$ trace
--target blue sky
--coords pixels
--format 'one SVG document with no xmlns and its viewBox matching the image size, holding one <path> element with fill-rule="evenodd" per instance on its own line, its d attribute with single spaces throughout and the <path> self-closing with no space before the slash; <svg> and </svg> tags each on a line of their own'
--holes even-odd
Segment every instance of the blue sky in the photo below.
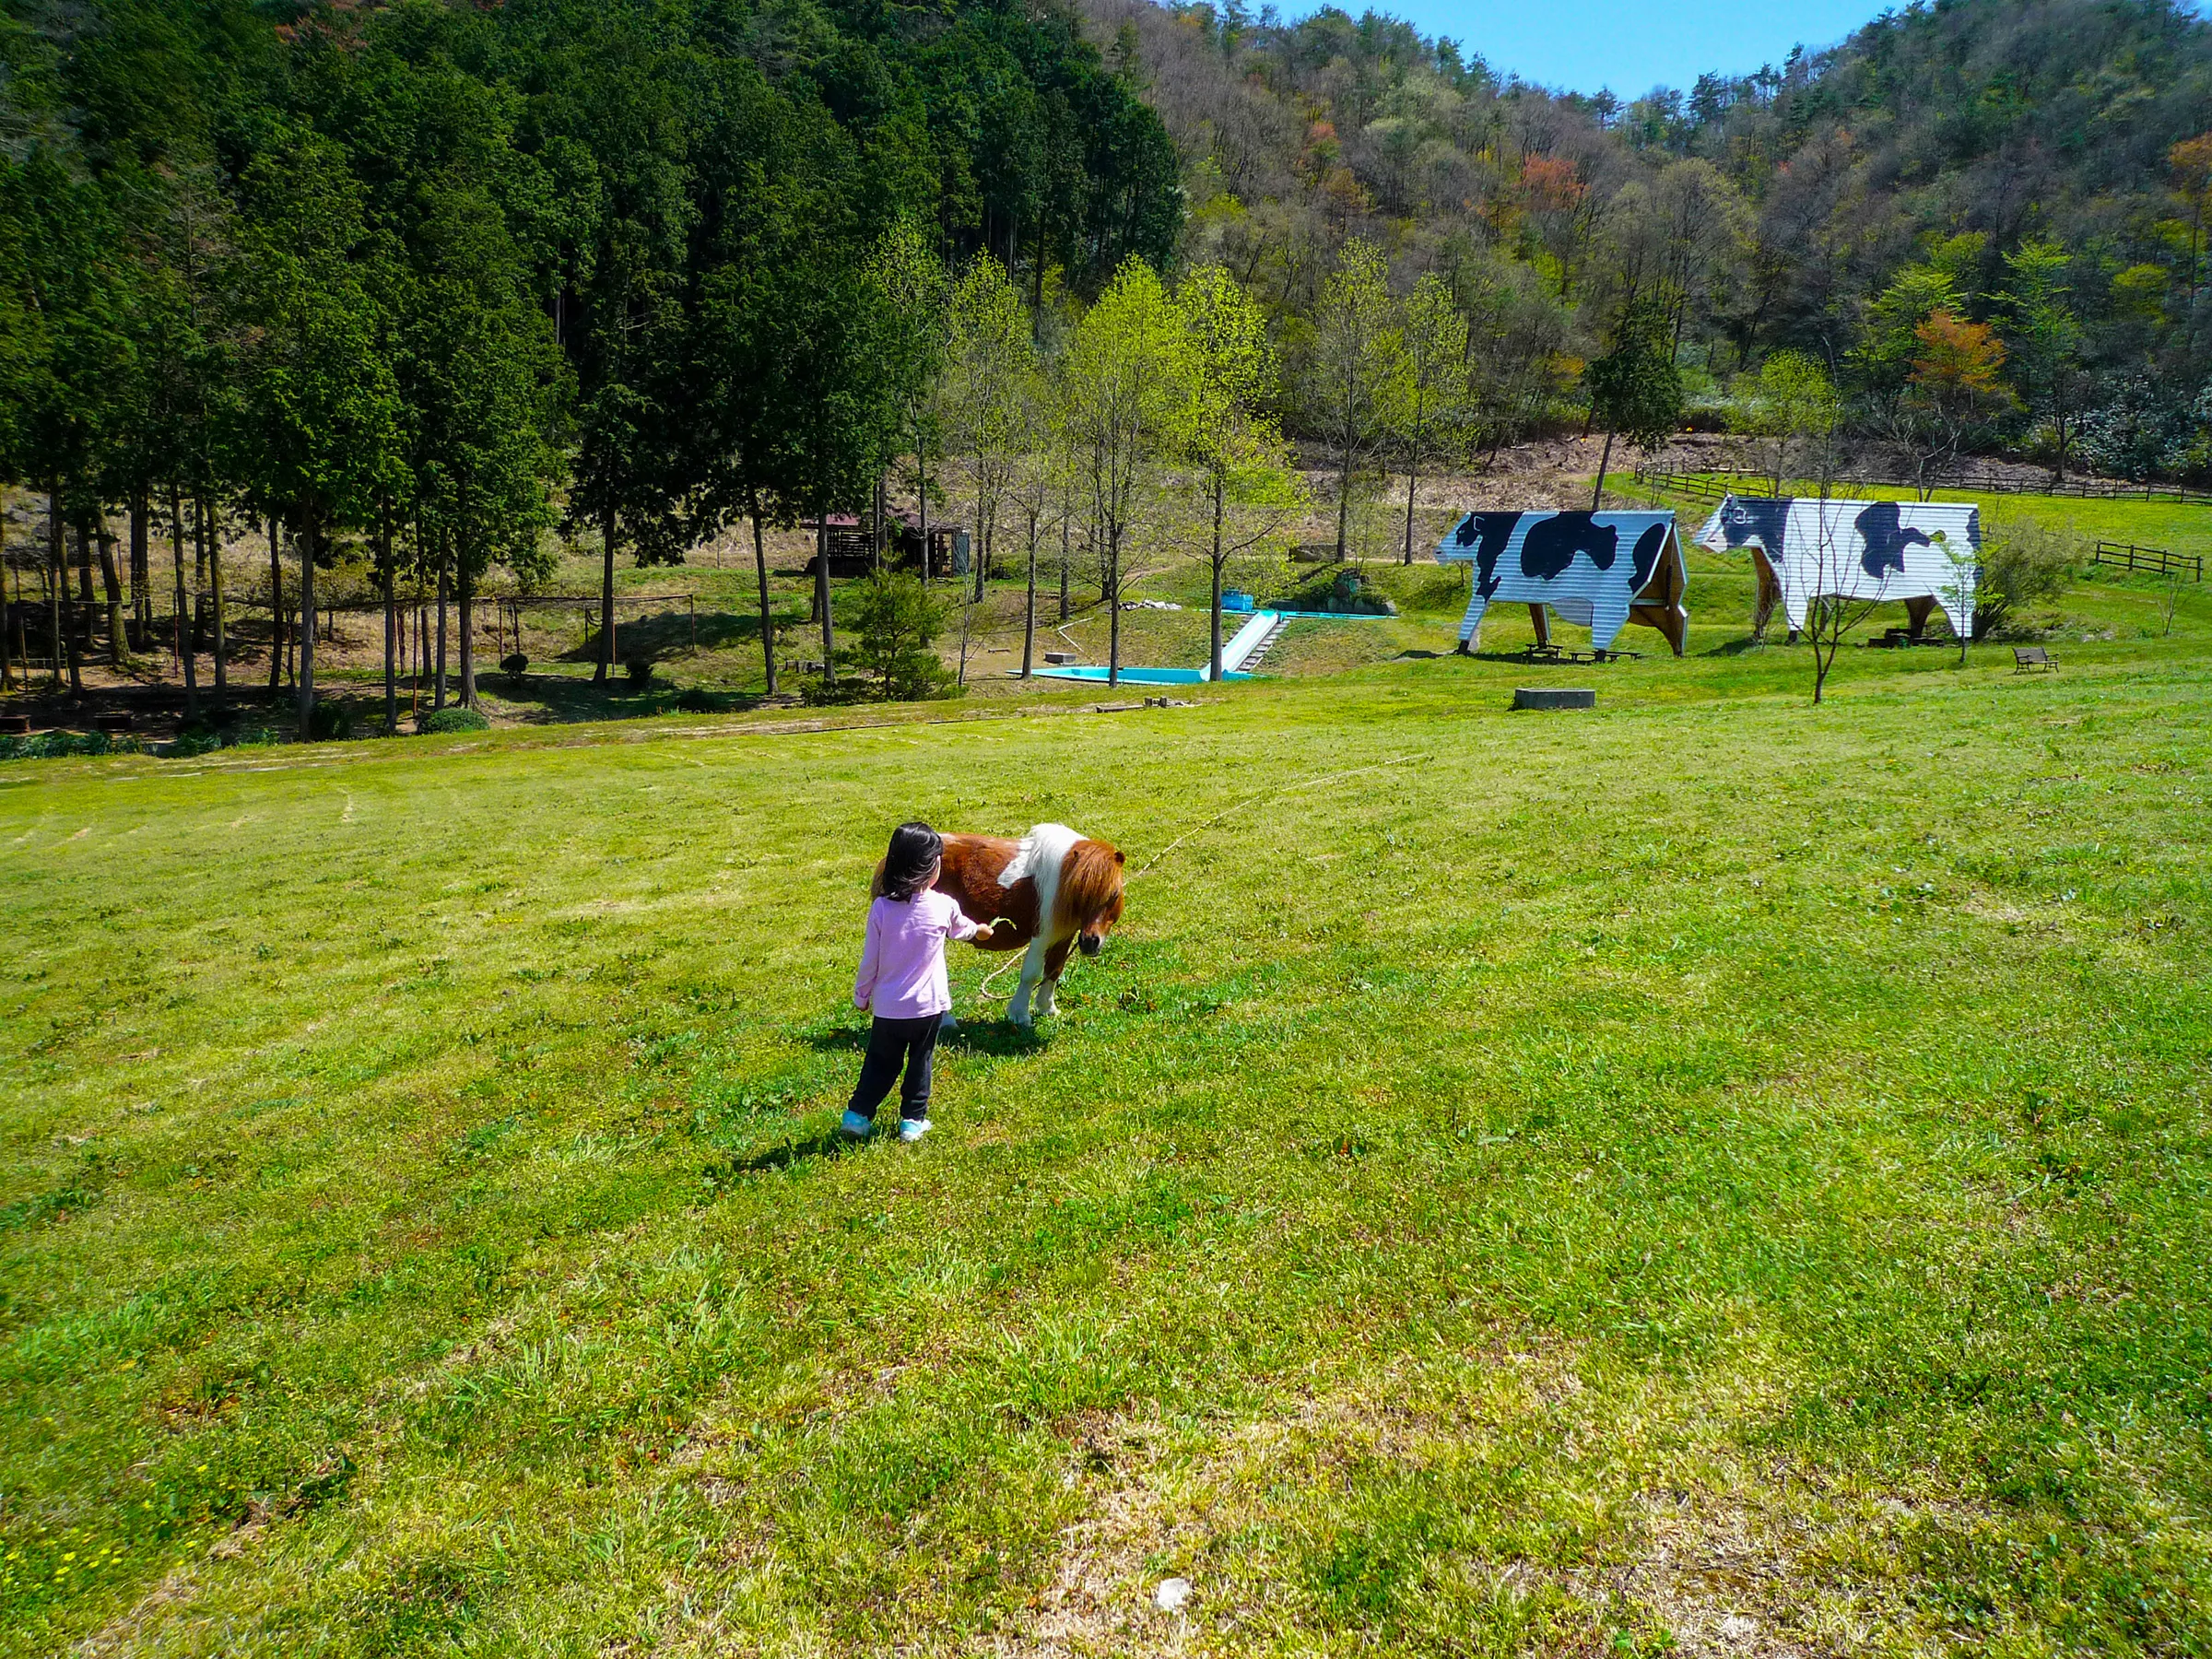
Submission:
<svg viewBox="0 0 2212 1659">
<path fill-rule="evenodd" d="M 1590 92 L 1605 87 L 1628 99 L 1663 84 L 1686 90 L 1706 70 L 1740 75 L 1783 60 L 1793 44 L 1803 42 L 1811 50 L 1835 43 L 1886 8 L 1871 0 L 1382 0 L 1375 8 L 1404 17 L 1425 33 L 1453 37 L 1500 72 L 1550 87 Z M 1355 17 L 1365 7 L 1357 0 L 1335 0 Z M 1311 8 L 1288 5 L 1285 13 L 1299 15 Z"/>
</svg>

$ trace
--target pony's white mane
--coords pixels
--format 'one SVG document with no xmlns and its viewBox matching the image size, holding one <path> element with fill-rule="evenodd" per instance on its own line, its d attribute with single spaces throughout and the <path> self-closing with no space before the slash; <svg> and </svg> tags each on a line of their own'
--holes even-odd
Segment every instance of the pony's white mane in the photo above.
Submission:
<svg viewBox="0 0 2212 1659">
<path fill-rule="evenodd" d="M 998 875 L 1000 886 L 1010 888 L 1026 877 L 1033 880 L 1038 897 L 1038 937 L 1050 939 L 1054 934 L 1061 876 L 1068 855 L 1084 835 L 1064 824 L 1039 824 L 1020 841 L 1017 853 Z"/>
</svg>

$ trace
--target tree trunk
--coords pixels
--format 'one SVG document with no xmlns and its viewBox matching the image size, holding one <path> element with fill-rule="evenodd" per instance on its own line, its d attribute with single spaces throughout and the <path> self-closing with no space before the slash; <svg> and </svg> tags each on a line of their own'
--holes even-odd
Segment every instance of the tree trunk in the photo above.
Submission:
<svg viewBox="0 0 2212 1659">
<path fill-rule="evenodd" d="M 756 559 L 756 569 L 764 665 L 766 695 L 772 697 L 778 693 L 775 632 L 771 614 L 768 571 L 765 559 L 764 540 L 758 491 L 747 484 L 747 498 Z"/>
<path fill-rule="evenodd" d="M 271 649 L 268 688 L 272 693 L 280 691 L 286 654 L 285 609 L 281 557 L 281 524 L 273 509 L 268 516 L 270 567 Z"/>
<path fill-rule="evenodd" d="M 1409 568 L 1413 559 L 1413 547 L 1416 483 L 1418 476 L 1418 462 L 1409 455 L 1404 548 L 1401 564 Z"/>
<path fill-rule="evenodd" d="M 439 554 L 436 623 L 436 652 L 433 710 L 442 710 L 446 704 L 447 680 L 447 636 L 449 582 L 442 541 Z"/>
<path fill-rule="evenodd" d="M 1057 621 L 1064 625 L 1070 616 L 1070 577 L 1072 559 L 1071 548 L 1072 529 L 1070 518 L 1064 512 L 1062 523 L 1061 551 L 1058 574 Z"/>
<path fill-rule="evenodd" d="M 1032 676 L 1037 591 L 1037 547 L 1040 513 L 1032 512 L 1030 516 L 1028 543 L 1022 677 L 1026 682 Z"/>
<path fill-rule="evenodd" d="M 387 736 L 397 735 L 396 691 L 397 666 L 400 646 L 400 622 L 395 593 L 394 562 L 390 512 L 380 513 L 380 557 L 383 587 L 385 728 Z"/>
<path fill-rule="evenodd" d="M 222 555 L 218 520 L 203 498 L 195 498 L 195 514 L 206 523 L 205 537 L 209 550 L 207 564 L 212 629 L 212 650 L 215 690 L 219 702 L 227 692 L 227 605 L 223 582 Z"/>
<path fill-rule="evenodd" d="M 63 685 L 65 654 L 69 658 L 71 681 L 76 682 L 76 662 L 73 649 L 65 646 L 65 623 L 64 606 L 67 582 L 65 524 L 59 510 L 58 483 L 50 483 L 48 490 L 50 558 L 52 582 L 49 594 L 52 682 L 56 690 Z"/>
<path fill-rule="evenodd" d="M 1117 686 L 1120 662 L 1121 607 L 1118 596 L 1119 571 L 1120 525 L 1110 525 L 1108 532 L 1108 574 L 1106 601 L 1110 608 L 1110 640 L 1109 687 Z"/>
<path fill-rule="evenodd" d="M 1352 472 L 1352 453 L 1348 442 L 1341 455 L 1339 472 L 1339 495 L 1336 531 L 1335 556 L 1338 561 L 1344 561 L 1347 556 L 1349 495 Z"/>
<path fill-rule="evenodd" d="M 312 721 L 315 700 L 313 677 L 317 625 L 314 588 L 315 547 L 318 526 L 312 514 L 303 514 L 298 538 L 300 565 L 297 714 L 300 738 L 303 741 L 312 736 Z"/>
<path fill-rule="evenodd" d="M 603 546 L 601 629 L 598 656 L 594 665 L 594 684 L 604 688 L 610 678 L 613 664 L 614 633 L 612 623 L 614 608 L 615 557 L 618 526 L 618 516 L 616 509 L 610 505 L 602 509 L 601 521 Z"/>
<path fill-rule="evenodd" d="M 925 587 L 931 580 L 931 547 L 925 448 L 921 423 L 917 419 L 915 429 L 922 569 L 922 579 Z"/>
<path fill-rule="evenodd" d="M 171 536 L 174 584 L 173 606 L 174 648 L 180 663 L 185 689 L 187 721 L 196 720 L 198 712 L 195 659 L 186 634 L 186 587 L 183 552 L 184 543 L 181 492 L 172 484 L 171 495 Z"/>
<path fill-rule="evenodd" d="M 81 700 L 84 692 L 83 660 L 88 650 L 90 632 L 90 595 L 83 531 L 80 524 L 77 534 L 78 560 L 81 579 L 78 596 L 73 600 L 74 613 L 69 618 L 66 632 L 69 685 L 73 695 Z M 59 572 L 60 583 L 65 590 L 67 583 L 66 566 Z"/>
<path fill-rule="evenodd" d="M 834 641 L 828 556 L 827 507 L 817 507 L 818 548 L 817 570 L 817 602 L 820 616 L 823 659 L 823 677 L 825 686 L 835 686 Z M 926 562 L 928 542 L 924 537 L 924 558 Z"/>
<path fill-rule="evenodd" d="M 82 655 L 89 659 L 96 641 L 94 618 L 97 606 L 92 582 L 92 554 L 93 535 L 90 513 L 79 513 L 76 535 L 79 616 Z"/>
<path fill-rule="evenodd" d="M 474 646 L 474 618 L 475 577 L 472 559 L 464 553 L 458 563 L 459 611 L 459 635 L 460 707 L 476 708 Z"/>
<path fill-rule="evenodd" d="M 1615 431 L 1609 426 L 1601 455 L 1601 462 L 1594 483 L 1591 512 L 1594 512 L 1599 510 L 1610 453 L 1615 438 Z"/>
<path fill-rule="evenodd" d="M 124 636 L 123 593 L 115 555 L 115 540 L 102 509 L 95 514 L 96 536 L 106 604 L 106 618 L 111 668 L 120 671 L 124 665 L 126 642 Z"/>
<path fill-rule="evenodd" d="M 1225 506 L 1225 483 L 1218 471 L 1214 478 L 1211 553 L 1209 679 L 1218 685 L 1223 678 L 1223 614 L 1222 610 L 1223 527 Z"/>
<path fill-rule="evenodd" d="M 134 490 L 129 504 L 130 573 L 133 649 L 138 651 L 150 649 L 152 620 L 151 614 L 147 492 L 143 486 Z"/>
</svg>

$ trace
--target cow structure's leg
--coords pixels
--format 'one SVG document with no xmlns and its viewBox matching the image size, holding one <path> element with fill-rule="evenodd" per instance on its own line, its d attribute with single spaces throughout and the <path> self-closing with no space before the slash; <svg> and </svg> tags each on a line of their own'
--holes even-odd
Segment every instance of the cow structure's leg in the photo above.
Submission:
<svg viewBox="0 0 2212 1659">
<path fill-rule="evenodd" d="M 1055 1013 L 1055 996 L 1056 987 L 1069 952 L 1075 941 L 1072 935 L 1053 945 L 1044 958 L 1043 978 L 1037 1006 L 1039 1014 L 1049 1016 Z"/>
<path fill-rule="evenodd" d="M 1936 606 L 1936 600 L 1932 596 L 1907 598 L 1904 602 L 1908 616 L 1909 637 L 1916 641 L 1922 637 L 1928 619 Z"/>
<path fill-rule="evenodd" d="M 1540 648 L 1548 648 L 1551 644 L 1546 606 L 1540 603 L 1530 603 L 1529 607 L 1535 643 Z"/>
<path fill-rule="evenodd" d="M 1018 981 L 1018 985 L 1009 1004 L 1008 1018 L 1016 1026 L 1032 1024 L 1031 999 L 1044 972 L 1047 948 L 1045 940 L 1041 936 L 1032 939 L 1027 949 Z M 1049 989 L 1045 1001 L 1045 1011 L 1050 1012 Z"/>
</svg>

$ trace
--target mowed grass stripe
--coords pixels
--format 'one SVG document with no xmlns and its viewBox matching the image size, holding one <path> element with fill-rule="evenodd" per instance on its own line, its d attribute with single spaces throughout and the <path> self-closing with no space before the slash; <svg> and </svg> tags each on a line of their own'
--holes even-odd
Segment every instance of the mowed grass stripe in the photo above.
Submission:
<svg viewBox="0 0 2212 1659">
<path fill-rule="evenodd" d="M 2036 685 L 1983 672 L 1850 677 L 1844 703 L 1815 713 L 1735 663 L 1632 665 L 1594 718 L 1503 717 L 1492 665 L 1402 664 L 1140 716 L 466 754 L 188 778 L 62 769 L 0 796 L 11 864 L 5 1370 L 8 1629 L 24 1653 L 97 1632 L 144 1651 L 965 1650 L 981 1642 L 1114 1653 L 1170 1640 L 1141 1597 L 1170 1571 L 1200 1585 L 1186 1645 L 1239 1653 L 1655 1645 L 1736 1613 L 1793 1641 L 2177 1651 L 2205 1639 L 2206 740 L 2202 673 L 2124 658 Z M 1032 1043 L 981 1018 L 946 1053 L 934 1141 L 837 1159 L 817 1152 L 858 1059 L 848 985 L 864 874 L 897 818 L 1003 829 L 1062 818 L 1147 856 L 1241 800 L 1133 885 L 1126 927 L 1066 980 L 1064 1018 Z M 964 1014 L 993 959 L 955 956 Z"/>
</svg>

